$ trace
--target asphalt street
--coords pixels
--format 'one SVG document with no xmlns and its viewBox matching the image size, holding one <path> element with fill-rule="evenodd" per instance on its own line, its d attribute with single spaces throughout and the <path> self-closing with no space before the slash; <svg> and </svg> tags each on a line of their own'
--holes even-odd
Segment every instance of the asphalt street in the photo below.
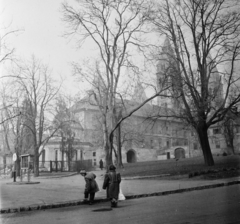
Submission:
<svg viewBox="0 0 240 224">
<path fill-rule="evenodd" d="M 76 224 L 97 224 L 101 223 L 112 224 L 110 223 L 119 224 L 126 223 L 151 224 L 165 223 L 172 224 L 216 224 L 235 224 L 240 223 L 240 185 L 232 185 L 232 186 L 188 192 L 163 196 L 159 196 L 128 200 L 120 202 L 119 207 L 115 209 L 111 209 L 108 202 L 94 204 L 93 206 L 85 205 L 62 208 L 28 212 L 1 214 L 0 216 L 2 224 L 25 224 L 29 223 L 40 224 L 44 223 L 59 224 Z"/>
<path fill-rule="evenodd" d="M 82 202 L 85 183 L 84 178 L 80 175 L 76 175 L 60 178 L 40 178 L 33 178 L 33 183 L 36 181 L 40 184 L 20 184 L 21 182 L 14 183 L 11 179 L 1 179 L 0 182 L 0 213 L 19 212 L 36 209 L 43 209 L 55 207 L 62 207 L 62 205 L 68 206 L 73 203 L 77 203 Z M 156 193 L 165 194 L 179 193 L 184 191 L 193 190 L 201 190 L 207 188 L 220 187 L 235 184 L 239 185 L 239 178 L 232 178 L 220 180 L 207 180 L 183 178 L 176 180 L 167 180 L 154 178 L 138 179 L 123 179 L 121 183 L 121 187 L 125 196 L 128 198 L 142 197 L 151 196 L 151 194 L 156 195 Z M 106 199 L 106 190 L 101 189 L 104 171 L 94 171 L 97 176 L 97 181 L 100 187 L 100 191 L 96 195 L 96 200 Z"/>
</svg>

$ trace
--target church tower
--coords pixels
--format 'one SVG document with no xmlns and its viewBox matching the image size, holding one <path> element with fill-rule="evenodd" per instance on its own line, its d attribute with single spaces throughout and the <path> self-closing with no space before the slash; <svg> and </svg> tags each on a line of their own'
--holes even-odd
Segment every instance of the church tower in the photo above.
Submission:
<svg viewBox="0 0 240 224">
<path fill-rule="evenodd" d="M 176 92 L 176 71 L 177 71 L 176 67 L 176 63 L 174 55 L 174 52 L 171 46 L 169 39 L 166 37 L 162 49 L 157 67 L 157 91 L 162 91 L 161 95 L 163 96 L 158 97 L 157 102 L 158 106 L 166 107 L 171 108 L 177 107 L 178 103 L 174 95 Z"/>
<path fill-rule="evenodd" d="M 209 76 L 209 82 L 208 86 L 209 92 L 210 97 L 212 97 L 212 101 L 211 99 L 212 105 L 213 107 L 217 107 L 217 105 L 220 105 L 223 99 L 223 86 L 222 82 L 221 77 L 217 69 L 215 61 L 210 57 L 212 56 L 208 56 L 207 61 L 207 68 Z"/>
</svg>

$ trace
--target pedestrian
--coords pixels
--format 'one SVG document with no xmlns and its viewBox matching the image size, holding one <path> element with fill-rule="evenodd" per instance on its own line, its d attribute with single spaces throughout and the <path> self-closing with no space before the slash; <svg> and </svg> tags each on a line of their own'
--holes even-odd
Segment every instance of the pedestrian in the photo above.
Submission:
<svg viewBox="0 0 240 224">
<path fill-rule="evenodd" d="M 99 191 L 99 188 L 97 183 L 95 179 L 96 177 L 96 175 L 95 174 L 90 172 L 88 174 L 85 170 L 81 170 L 80 173 L 84 178 L 86 183 L 85 185 L 84 196 L 84 200 L 85 202 L 89 202 L 89 205 L 92 205 L 95 197 L 95 193 Z"/>
<path fill-rule="evenodd" d="M 103 163 L 102 159 L 100 159 L 99 164 L 100 169 L 102 170 L 103 168 Z"/>
<path fill-rule="evenodd" d="M 111 204 L 111 207 L 117 207 L 119 191 L 120 187 L 121 177 L 120 173 L 118 173 L 116 172 L 116 168 L 114 165 L 110 165 L 108 170 L 109 170 L 105 175 L 103 185 L 103 189 L 106 189 L 107 191 L 107 195 L 110 200 Z"/>
</svg>

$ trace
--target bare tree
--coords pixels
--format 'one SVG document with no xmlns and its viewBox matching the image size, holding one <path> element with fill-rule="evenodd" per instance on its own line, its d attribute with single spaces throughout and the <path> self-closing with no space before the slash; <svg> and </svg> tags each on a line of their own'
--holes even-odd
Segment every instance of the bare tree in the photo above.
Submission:
<svg viewBox="0 0 240 224">
<path fill-rule="evenodd" d="M 239 112 L 233 110 L 224 117 L 223 121 L 220 122 L 220 126 L 225 139 L 226 144 L 227 148 L 227 153 L 234 154 L 235 154 L 235 148 L 234 139 L 236 139 L 237 134 L 239 130 Z"/>
<path fill-rule="evenodd" d="M 15 49 L 8 44 L 7 39 L 12 35 L 19 32 L 21 30 L 13 30 L 9 31 L 9 27 L 3 27 L 5 28 L 0 28 L 0 72 L 1 70 L 0 79 L 11 77 L 8 75 L 4 74 L 4 68 L 3 70 L 4 63 L 8 61 L 13 62 L 17 59 L 13 57 L 15 56 L 14 55 Z M 0 108 L 1 111 L 3 112 L 4 116 L 1 116 L 0 124 L 4 125 L 4 122 L 14 118 L 18 116 L 19 114 L 20 113 L 14 114 L 12 114 L 12 117 L 5 116 L 6 114 L 6 110 L 9 110 L 12 105 L 13 104 L 4 104 L 3 102 L 3 108 Z M 2 93 L 4 99 L 4 93 Z"/>
<path fill-rule="evenodd" d="M 18 32 L 18 30 L 12 30 L 14 31 L 2 32 L 0 34 L 0 64 L 1 64 L 5 61 L 14 59 L 13 58 L 13 54 L 15 50 L 15 49 L 10 47 L 7 43 L 7 38 L 8 36 L 13 34 L 14 33 Z M 4 31 L 7 29 L 3 29 L 0 31 Z"/>
<path fill-rule="evenodd" d="M 70 34 L 76 35 L 80 44 L 87 39 L 91 40 L 95 45 L 99 54 L 100 59 L 96 71 L 97 76 L 95 81 L 99 82 L 103 88 L 92 91 L 92 93 L 102 115 L 102 127 L 104 135 L 104 147 L 107 165 L 112 163 L 113 132 L 111 135 L 111 133 L 114 128 L 114 112 L 116 105 L 116 101 L 120 78 L 123 76 L 124 71 L 128 68 L 133 70 L 137 68 L 132 59 L 132 55 L 135 49 L 144 46 L 140 36 L 145 33 L 143 28 L 147 18 L 145 14 L 151 6 L 145 1 L 129 0 L 121 0 L 117 1 L 113 0 L 104 1 L 100 0 L 85 0 L 83 1 L 77 1 L 77 5 L 71 6 L 66 3 L 62 4 L 64 20 L 70 29 Z"/>
<path fill-rule="evenodd" d="M 7 112 L 12 106 L 12 102 L 10 103 L 6 96 L 4 87 L 1 90 L 1 103 L 2 101 L 1 107 L 2 107 L 0 111 L 1 123 L 0 122 L 1 128 L 1 133 L 0 131 L 2 143 L 2 150 L 4 154 L 3 153 L 4 158 L 5 156 L 13 151 L 12 148 L 11 142 L 13 141 L 11 133 L 11 129 L 9 123 L 12 117 L 10 119 Z M 4 164 L 4 167 L 6 167 L 6 159 L 3 160 Z"/>
<path fill-rule="evenodd" d="M 76 127 L 78 129 L 80 125 L 77 120 L 74 116 L 73 112 L 71 110 L 72 103 L 73 101 L 71 97 L 61 96 L 57 98 L 56 109 L 56 114 L 54 118 L 53 123 L 54 127 L 58 129 L 57 133 L 56 131 L 56 136 L 60 136 L 61 140 L 60 147 L 60 149 L 62 153 L 62 163 L 64 160 L 64 153 L 66 154 L 68 163 L 68 169 L 70 169 L 70 164 L 76 151 L 73 146 L 74 141 L 75 139 L 75 135 L 76 135 L 75 131 Z"/>
<path fill-rule="evenodd" d="M 40 148 L 44 146 L 54 134 L 58 130 L 57 128 L 53 129 L 51 119 L 51 115 L 53 108 L 53 102 L 56 97 L 60 87 L 55 87 L 51 78 L 49 69 L 33 56 L 29 62 L 22 62 L 22 64 L 18 64 L 17 69 L 13 72 L 17 75 L 14 81 L 16 91 L 22 94 L 21 95 L 22 99 L 26 100 L 28 105 L 28 109 L 22 112 L 23 119 L 25 120 L 24 125 L 31 133 L 33 142 L 34 162 L 34 175 L 37 176 L 39 175 L 39 157 L 41 153 Z"/>
<path fill-rule="evenodd" d="M 1 111 L 1 116 L 4 120 L 1 125 L 2 125 L 2 134 L 4 135 L 3 140 L 3 144 L 5 145 L 6 153 L 11 153 L 15 152 L 17 156 L 16 165 L 16 169 L 18 177 L 20 174 L 20 155 L 26 153 L 29 148 L 27 148 L 25 143 L 27 142 L 31 145 L 31 140 L 27 137 L 26 127 L 24 127 L 24 121 L 23 116 L 21 116 L 22 112 L 26 109 L 22 102 L 21 97 L 17 91 L 13 93 L 10 89 L 13 90 L 13 85 L 5 82 L 1 92 L 2 104 L 4 106 Z"/>
<path fill-rule="evenodd" d="M 117 163 L 118 167 L 123 167 L 122 156 L 122 146 L 126 145 L 125 146 L 125 147 L 129 146 L 133 147 L 132 144 L 138 145 L 142 144 L 144 137 L 145 137 L 143 128 L 142 127 L 145 120 L 146 123 L 146 120 L 144 119 L 136 124 L 136 118 L 132 117 L 130 117 L 124 121 L 122 121 L 120 125 L 119 124 L 116 130 L 116 142 L 115 140 L 117 147 Z M 123 117 L 123 116 L 127 115 L 128 112 L 124 111 L 124 114 L 120 113 L 116 120 L 116 125 Z"/>
<path fill-rule="evenodd" d="M 158 34 L 167 36 L 172 53 L 168 55 L 169 61 L 168 68 L 175 70 L 168 75 L 178 81 L 173 84 L 175 90 L 174 94 L 178 96 L 180 105 L 177 117 L 184 119 L 194 127 L 198 135 L 206 165 L 214 165 L 214 161 L 212 155 L 209 143 L 207 131 L 213 125 L 223 120 L 227 113 L 231 111 L 240 100 L 240 90 L 237 84 L 239 77 L 239 72 L 236 68 L 236 63 L 239 59 L 240 47 L 240 40 L 239 36 L 240 32 L 240 2 L 235 0 L 226 1 L 226 0 L 207 1 L 203 0 L 165 0 L 157 3 L 150 15 L 150 18 Z"/>
<path fill-rule="evenodd" d="M 11 24 L 10 24 L 7 26 L 2 26 L 2 24 L 1 23 L 0 34 L 0 66 L 2 70 L 1 71 L 0 78 L 6 78 L 12 76 L 9 74 L 5 74 L 3 69 L 2 69 L 4 64 L 7 62 L 13 63 L 17 61 L 17 59 L 15 56 L 15 49 L 13 46 L 12 47 L 8 41 L 13 35 L 16 35 L 20 33 L 22 31 L 19 29 L 11 29 Z"/>
</svg>

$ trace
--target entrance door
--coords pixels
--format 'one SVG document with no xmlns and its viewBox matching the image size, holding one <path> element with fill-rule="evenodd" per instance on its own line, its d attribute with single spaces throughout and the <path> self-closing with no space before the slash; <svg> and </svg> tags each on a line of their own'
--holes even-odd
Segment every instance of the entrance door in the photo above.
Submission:
<svg viewBox="0 0 240 224">
<path fill-rule="evenodd" d="M 175 149 L 175 159 L 185 158 L 185 150 L 182 148 L 179 148 Z"/>
<path fill-rule="evenodd" d="M 136 162 L 136 155 L 135 151 L 131 149 L 131 151 L 130 149 L 127 153 L 127 161 L 128 163 L 132 163 Z"/>
</svg>

